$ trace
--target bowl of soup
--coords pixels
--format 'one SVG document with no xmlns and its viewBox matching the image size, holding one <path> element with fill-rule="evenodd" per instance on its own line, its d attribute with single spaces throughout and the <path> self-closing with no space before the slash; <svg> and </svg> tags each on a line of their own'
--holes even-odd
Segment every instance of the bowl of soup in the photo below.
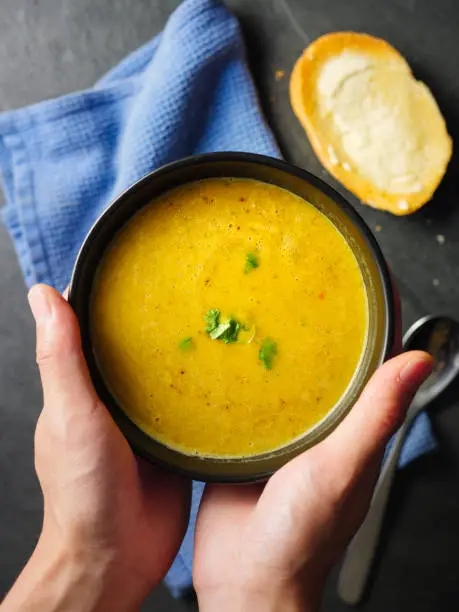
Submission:
<svg viewBox="0 0 459 612">
<path fill-rule="evenodd" d="M 349 412 L 373 372 L 389 355 L 393 341 L 393 299 L 388 271 L 378 245 L 362 219 L 340 195 L 316 177 L 285 162 L 263 156 L 241 153 L 219 153 L 192 157 L 168 165 L 143 178 L 115 200 L 92 227 L 78 255 L 70 285 L 69 300 L 79 319 L 83 349 L 95 388 L 136 453 L 149 460 L 197 479 L 208 481 L 248 481 L 266 478 L 290 459 L 324 439 Z"/>
</svg>

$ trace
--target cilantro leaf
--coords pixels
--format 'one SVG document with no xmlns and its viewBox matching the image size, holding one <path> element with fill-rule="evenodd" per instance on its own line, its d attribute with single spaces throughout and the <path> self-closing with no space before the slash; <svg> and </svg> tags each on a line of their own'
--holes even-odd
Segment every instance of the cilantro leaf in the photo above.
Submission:
<svg viewBox="0 0 459 612">
<path fill-rule="evenodd" d="M 210 337 L 213 339 L 217 339 L 222 341 L 226 344 L 233 343 L 237 342 L 239 332 L 241 328 L 241 324 L 235 319 L 230 319 L 218 325 L 217 329 L 210 333 Z"/>
<path fill-rule="evenodd" d="M 210 309 L 204 317 L 207 324 L 206 331 L 212 340 L 220 340 L 227 344 L 237 342 L 239 332 L 243 327 L 240 322 L 233 318 L 227 319 L 220 322 L 220 310 L 216 309 Z"/>
<path fill-rule="evenodd" d="M 274 359 L 278 352 L 277 343 L 272 339 L 268 337 L 263 341 L 260 349 L 258 354 L 264 368 L 268 370 L 272 368 L 272 363 Z"/>
<path fill-rule="evenodd" d="M 178 346 L 181 350 L 185 351 L 189 351 L 193 346 L 193 342 L 192 337 L 183 337 L 179 342 Z"/>
<path fill-rule="evenodd" d="M 230 321 L 228 320 L 218 324 L 217 327 L 212 330 L 213 331 L 208 332 L 210 337 L 214 340 L 218 339 L 229 329 L 230 325 Z"/>
<path fill-rule="evenodd" d="M 249 273 L 250 271 L 255 269 L 259 267 L 259 261 L 257 255 L 251 252 L 249 252 L 246 257 L 245 272 L 245 274 Z"/>
<path fill-rule="evenodd" d="M 204 317 L 206 324 L 206 332 L 210 334 L 212 332 L 218 328 L 220 316 L 220 309 L 210 309 Z"/>
</svg>

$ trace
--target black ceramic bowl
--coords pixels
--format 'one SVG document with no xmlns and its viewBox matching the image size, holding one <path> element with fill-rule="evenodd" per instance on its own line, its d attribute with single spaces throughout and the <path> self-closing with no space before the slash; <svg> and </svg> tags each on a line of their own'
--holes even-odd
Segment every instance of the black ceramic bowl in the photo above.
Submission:
<svg viewBox="0 0 459 612">
<path fill-rule="evenodd" d="M 170 164 L 146 176 L 118 197 L 99 218 L 88 234 L 78 255 L 70 284 L 69 301 L 76 313 L 80 324 L 84 352 L 95 388 L 136 453 L 142 457 L 199 480 L 240 482 L 264 479 L 296 455 L 317 443 L 329 434 L 350 410 L 372 373 L 388 356 L 392 346 L 394 325 L 393 299 L 389 274 L 382 254 L 374 238 L 363 220 L 339 194 L 313 175 L 285 162 L 263 156 L 244 153 L 216 153 L 192 157 Z M 148 436 L 127 417 L 108 389 L 99 370 L 92 350 L 89 314 L 90 299 L 95 273 L 104 251 L 118 230 L 143 207 L 165 192 L 182 184 L 212 177 L 234 177 L 255 179 L 276 185 L 296 194 L 310 202 L 329 218 L 344 237 L 355 255 L 361 270 L 368 299 L 369 323 L 368 337 L 361 361 L 349 386 L 339 401 L 323 420 L 301 437 L 279 449 L 248 458 L 224 458 L 191 456 L 169 448 Z"/>
</svg>

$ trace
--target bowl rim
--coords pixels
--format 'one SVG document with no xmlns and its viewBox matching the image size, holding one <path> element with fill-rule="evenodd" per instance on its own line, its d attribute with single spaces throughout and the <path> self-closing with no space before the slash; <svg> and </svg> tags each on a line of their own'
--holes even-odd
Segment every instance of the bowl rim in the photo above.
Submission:
<svg viewBox="0 0 459 612">
<path fill-rule="evenodd" d="M 111 200 L 89 229 L 78 251 L 72 271 L 68 289 L 68 301 L 76 313 L 75 305 L 77 289 L 84 262 L 90 252 L 96 236 L 96 230 L 117 210 L 123 207 L 127 198 L 138 194 L 152 181 L 178 171 L 184 167 L 191 167 L 214 162 L 225 162 L 232 163 L 243 162 L 280 170 L 308 183 L 323 193 L 338 205 L 360 232 L 367 244 L 380 278 L 385 314 L 385 323 L 378 368 L 390 357 L 393 348 L 395 335 L 395 299 L 391 275 L 379 244 L 363 218 L 342 194 L 327 183 L 310 172 L 286 161 L 261 154 L 235 151 L 220 152 L 192 155 L 166 164 L 146 174 Z M 204 474 L 192 469 L 182 469 L 153 455 L 131 440 L 116 421 L 135 454 L 168 470 L 196 480 L 203 480 L 207 482 L 238 483 L 263 481 L 273 474 L 273 470 L 249 474 L 231 476 L 218 474 Z M 149 199 L 133 213 L 131 217 L 148 204 Z M 114 403 L 119 406 L 118 402 L 107 389 Z M 142 431 L 137 425 L 133 423 L 138 430 Z M 216 457 L 215 461 L 222 461 Z M 165 445 L 157 441 L 161 446 Z M 110 407 L 106 408 L 111 412 Z"/>
</svg>

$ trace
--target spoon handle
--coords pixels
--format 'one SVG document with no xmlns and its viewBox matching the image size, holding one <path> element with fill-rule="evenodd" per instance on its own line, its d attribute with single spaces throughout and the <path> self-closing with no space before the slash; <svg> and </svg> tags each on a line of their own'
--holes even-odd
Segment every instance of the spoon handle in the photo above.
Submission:
<svg viewBox="0 0 459 612">
<path fill-rule="evenodd" d="M 343 601 L 349 604 L 356 605 L 362 598 L 373 560 L 376 552 L 391 487 L 404 441 L 412 420 L 408 414 L 395 439 L 393 445 L 385 462 L 376 486 L 367 516 L 348 547 L 340 573 L 338 583 L 338 592 Z"/>
</svg>

